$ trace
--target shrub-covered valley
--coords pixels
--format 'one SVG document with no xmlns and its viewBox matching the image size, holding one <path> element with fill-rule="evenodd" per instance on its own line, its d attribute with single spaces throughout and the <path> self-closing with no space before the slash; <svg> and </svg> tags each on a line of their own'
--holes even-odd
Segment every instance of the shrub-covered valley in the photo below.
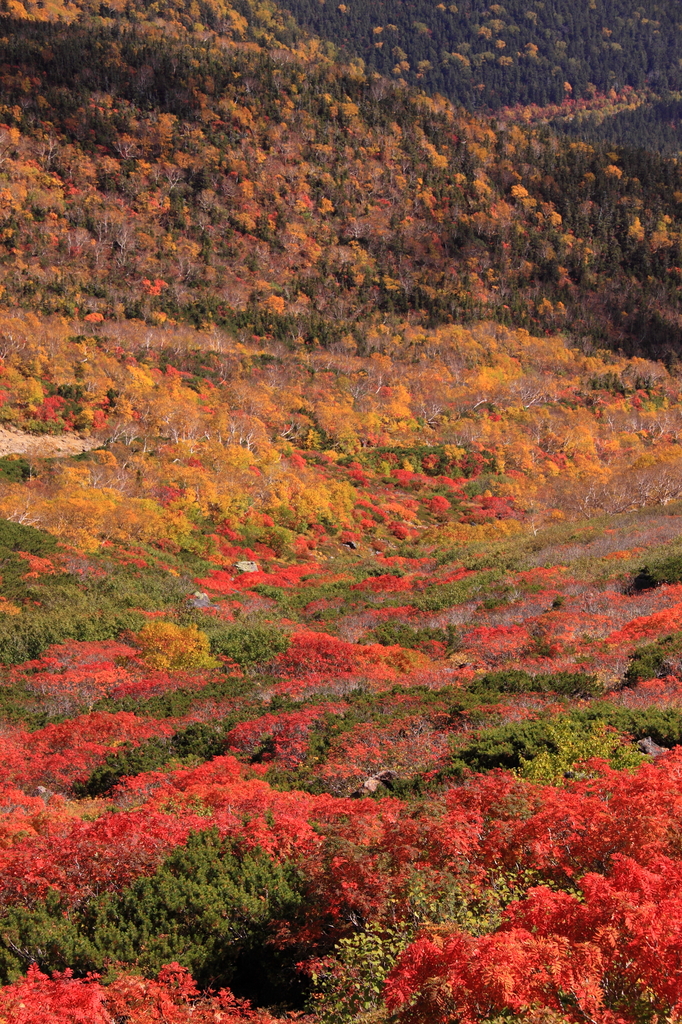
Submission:
<svg viewBox="0 0 682 1024">
<path fill-rule="evenodd" d="M 7 2 L 0 35 L 0 1018 L 3 1024 L 480 1024 L 658 1024 L 682 1013 L 682 372 L 680 367 L 681 181 L 675 159 L 552 131 L 511 102 L 503 116 L 473 115 L 369 68 L 266 3 L 79 4 Z"/>
</svg>

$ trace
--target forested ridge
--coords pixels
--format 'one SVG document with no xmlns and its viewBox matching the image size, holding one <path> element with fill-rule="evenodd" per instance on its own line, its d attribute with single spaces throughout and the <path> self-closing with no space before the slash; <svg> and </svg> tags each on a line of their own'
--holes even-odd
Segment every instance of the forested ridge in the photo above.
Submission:
<svg viewBox="0 0 682 1024">
<path fill-rule="evenodd" d="M 337 45 L 341 54 L 360 56 L 368 70 L 446 97 L 472 111 L 496 111 L 499 116 L 548 121 L 556 129 L 590 140 L 602 139 L 609 145 L 625 145 L 673 155 L 679 155 L 680 49 L 682 25 L 674 2 L 644 7 L 631 2 L 558 3 L 452 4 L 425 2 L 382 2 L 338 4 L 316 0 L 294 0 L 286 5 L 302 25 Z"/>
<path fill-rule="evenodd" d="M 87 3 L 5 0 L 0 28 L 0 510 L 0 1024 L 618 1024 L 672 1024 L 682 1012 L 680 845 L 682 711 L 682 435 L 680 174 L 673 137 L 656 126 L 676 117 L 673 6 L 633 14 L 628 5 L 480 9 L 391 5 L 395 28 L 372 33 L 374 65 L 349 37 L 371 23 L 378 5 L 281 9 L 268 2 Z M 480 114 L 414 88 L 441 89 L 426 69 L 383 67 L 389 32 L 430 54 L 437 21 L 455 27 L 465 56 L 484 87 L 455 100 L 499 111 Z M 652 133 L 657 153 L 640 146 L 640 124 Z"/>
<path fill-rule="evenodd" d="M 3 130 L 3 284 L 5 300 L 43 313 L 80 314 L 211 323 L 327 343 L 349 334 L 361 338 L 360 322 L 411 318 L 430 326 L 487 317 L 536 331 L 565 329 L 591 344 L 618 347 L 635 354 L 674 359 L 679 348 L 680 176 L 677 163 L 648 153 L 559 139 L 546 128 L 500 127 L 366 73 L 359 64 L 336 65 L 313 40 L 295 43 L 295 32 L 271 14 L 272 30 L 239 22 L 236 11 L 231 41 L 210 32 L 177 35 L 152 24 L 16 22 L 1 44 Z"/>
<path fill-rule="evenodd" d="M 613 89 L 649 87 L 657 91 L 680 90 L 680 26 L 679 7 L 671 0 L 644 6 L 630 0 L 596 0 L 571 3 L 566 0 L 548 0 L 539 4 L 510 0 L 503 5 L 478 2 L 434 3 L 429 0 L 348 2 L 337 5 L 329 0 L 291 0 L 283 5 L 308 29 L 363 58 L 368 68 L 442 94 L 471 109 L 534 104 L 542 106 L 562 101 L 567 96 L 577 99 Z"/>
</svg>

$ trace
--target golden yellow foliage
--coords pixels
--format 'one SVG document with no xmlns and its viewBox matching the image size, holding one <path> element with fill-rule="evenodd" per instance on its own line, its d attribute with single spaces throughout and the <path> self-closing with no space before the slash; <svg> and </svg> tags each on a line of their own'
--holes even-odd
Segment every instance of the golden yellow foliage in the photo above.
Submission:
<svg viewBox="0 0 682 1024">
<path fill-rule="evenodd" d="M 218 663 L 210 654 L 209 638 L 194 625 L 184 627 L 170 622 L 154 621 L 144 626 L 134 637 L 136 645 L 140 648 L 145 663 L 152 668 L 164 671 L 205 669 L 216 667 Z"/>
</svg>

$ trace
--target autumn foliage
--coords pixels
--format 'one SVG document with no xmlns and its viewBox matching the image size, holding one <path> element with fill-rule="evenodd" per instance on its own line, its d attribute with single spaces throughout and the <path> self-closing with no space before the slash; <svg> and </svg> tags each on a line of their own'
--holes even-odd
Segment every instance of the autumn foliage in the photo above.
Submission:
<svg viewBox="0 0 682 1024">
<path fill-rule="evenodd" d="M 162 670 L 200 669 L 214 667 L 216 663 L 210 656 L 210 648 L 208 636 L 194 625 L 185 627 L 169 622 L 155 621 L 147 624 L 136 635 L 134 639 L 143 659 L 151 668 Z"/>
<path fill-rule="evenodd" d="M 453 1024 L 675 1024 L 682 1014 L 682 457 L 682 376 L 678 362 L 682 184 L 678 164 L 551 134 L 538 111 L 509 110 L 495 122 L 408 89 L 398 53 L 392 81 L 307 34 L 269 0 L 107 4 L 7 0 L 0 49 L 0 757 L 0 1024 Z"/>
</svg>

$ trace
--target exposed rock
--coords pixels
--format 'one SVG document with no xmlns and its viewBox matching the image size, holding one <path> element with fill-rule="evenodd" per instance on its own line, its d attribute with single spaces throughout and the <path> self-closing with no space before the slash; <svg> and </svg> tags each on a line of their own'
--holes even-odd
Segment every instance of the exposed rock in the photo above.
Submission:
<svg viewBox="0 0 682 1024">
<path fill-rule="evenodd" d="M 219 607 L 212 603 L 210 597 L 205 593 L 197 591 L 192 594 L 188 600 L 188 604 L 192 607 L 197 609 L 216 608 Z"/>
<path fill-rule="evenodd" d="M 254 561 L 245 560 L 236 562 L 234 566 L 237 570 L 243 573 L 253 573 L 259 571 L 259 565 Z"/>
<path fill-rule="evenodd" d="M 657 757 L 668 752 L 669 748 L 661 746 L 655 743 L 651 737 L 647 736 L 637 742 L 638 749 L 643 753 L 653 757 Z"/>
<path fill-rule="evenodd" d="M 101 442 L 95 437 L 84 438 L 74 433 L 67 433 L 56 435 L 37 435 L 24 432 L 12 426 L 2 426 L 0 430 L 0 457 L 14 454 L 19 455 L 41 457 L 65 457 L 74 455 L 97 447 Z"/>
<path fill-rule="evenodd" d="M 393 788 L 393 782 L 398 776 L 393 770 L 382 770 L 364 781 L 351 795 L 352 798 L 360 798 L 370 796 L 375 793 L 381 786 L 385 786 L 389 790 Z"/>
</svg>

